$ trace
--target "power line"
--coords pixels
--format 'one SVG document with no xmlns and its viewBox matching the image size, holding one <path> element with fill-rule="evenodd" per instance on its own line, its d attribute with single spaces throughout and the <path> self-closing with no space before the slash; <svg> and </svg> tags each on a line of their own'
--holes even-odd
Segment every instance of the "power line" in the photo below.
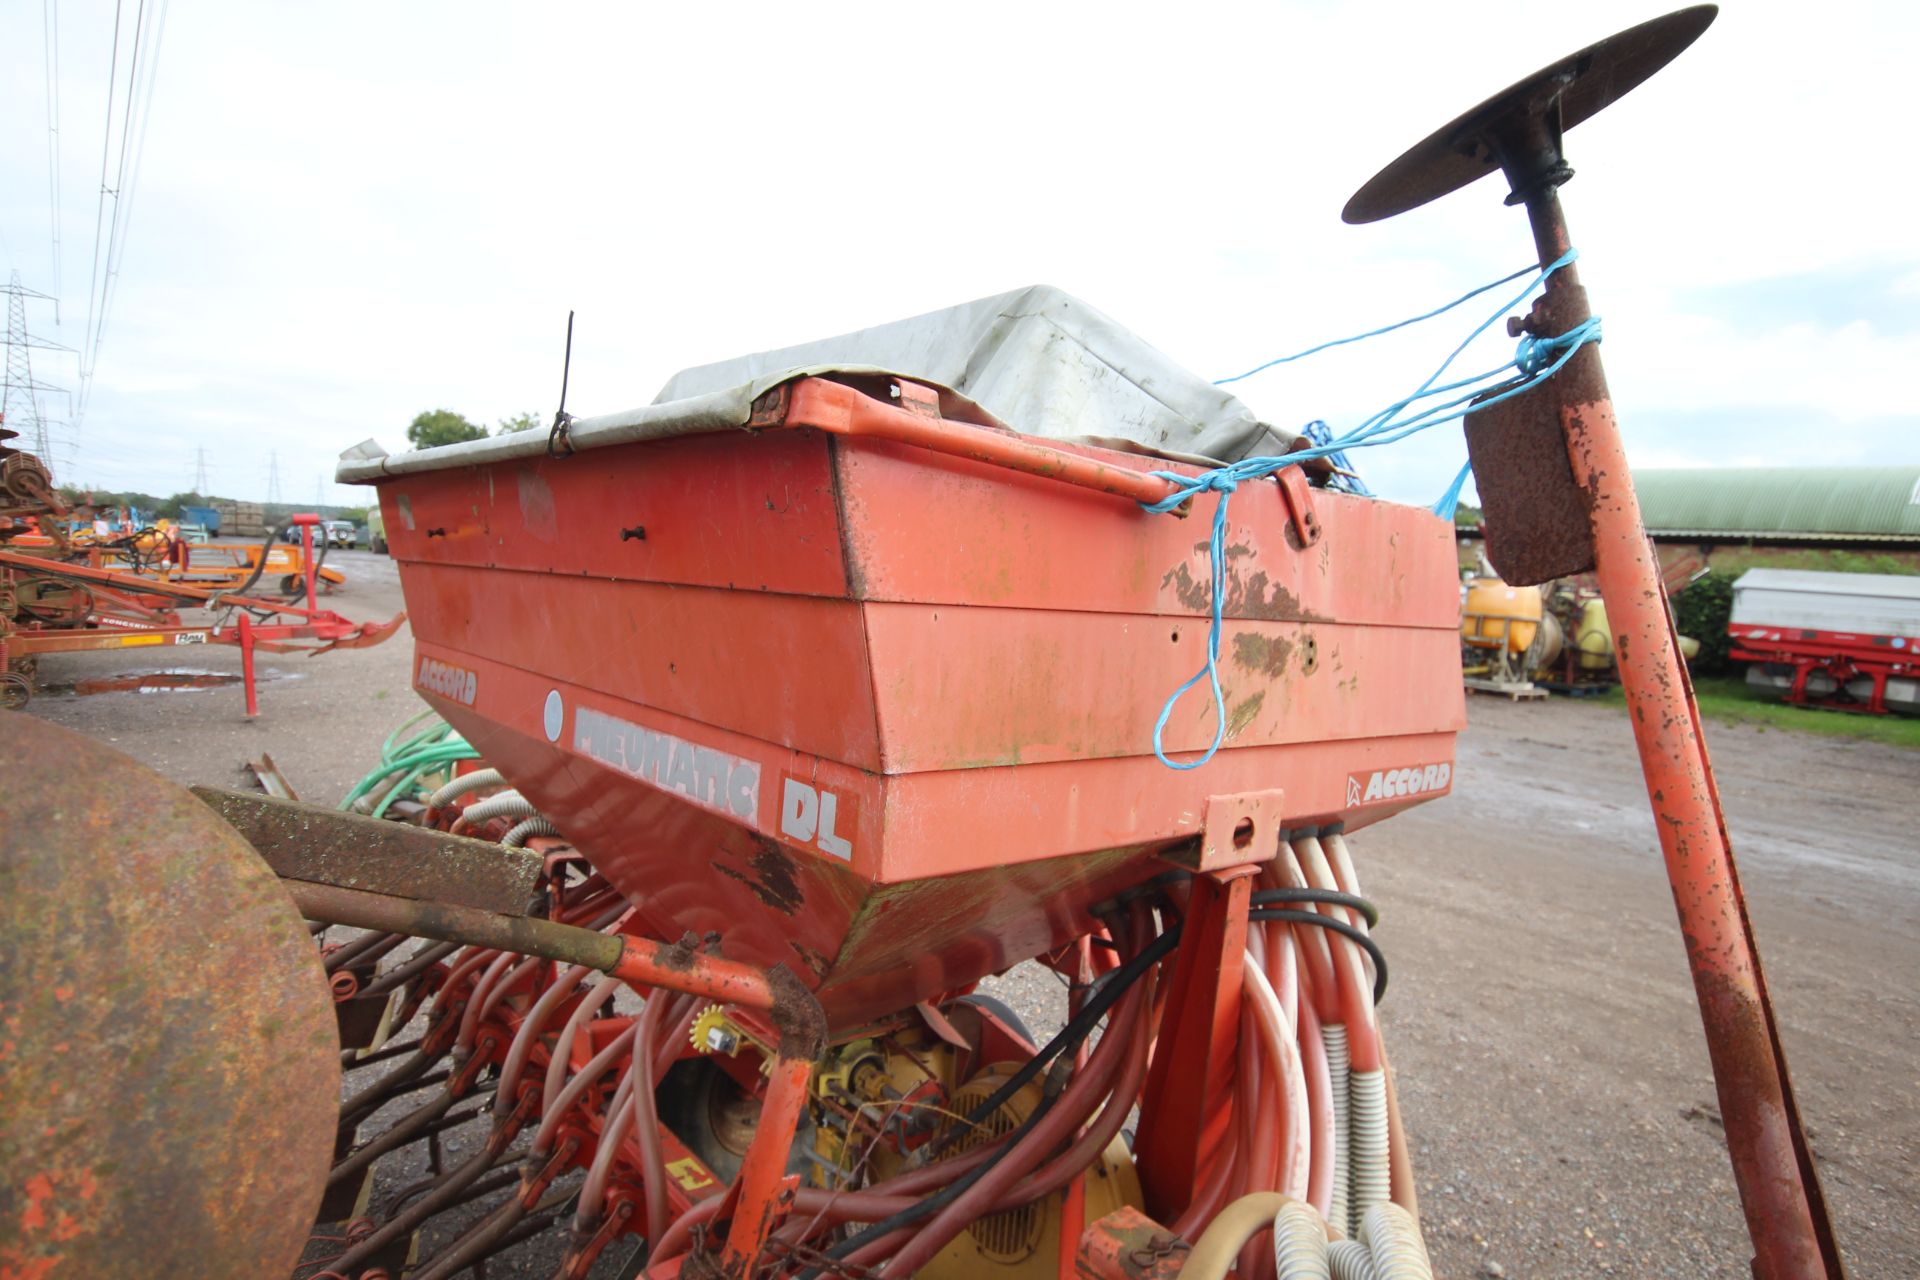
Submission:
<svg viewBox="0 0 1920 1280">
<path fill-rule="evenodd" d="M 112 136 L 114 90 L 118 79 L 118 56 L 122 10 L 121 0 L 116 1 L 110 72 L 106 95 L 106 119 L 103 136 L 101 173 L 96 205 L 95 240 L 89 274 L 89 288 L 87 318 L 82 345 L 83 353 L 91 351 L 91 339 L 95 316 L 95 298 L 103 240 L 106 200 L 109 190 L 107 183 Z M 80 363 L 83 415 L 92 372 L 88 354 L 83 354 Z"/>
<path fill-rule="evenodd" d="M 196 475 L 194 492 L 204 497 L 208 492 L 206 450 L 204 446 L 199 446 L 196 451 Z"/>
<path fill-rule="evenodd" d="M 90 267 L 86 335 L 82 343 L 80 403 L 76 419 L 82 419 L 91 401 L 92 380 L 115 296 L 137 189 L 167 12 L 166 0 L 139 1 L 130 41 L 127 78 L 119 122 L 119 150 L 114 152 L 114 102 L 119 85 L 119 57 L 124 0 L 116 0 L 114 34 L 103 141 L 100 192 L 97 202 L 94 253 Z M 111 218 L 105 213 L 108 198 L 113 201 Z"/>
<path fill-rule="evenodd" d="M 122 111 L 120 144 L 114 180 L 112 213 L 108 223 L 104 273 L 100 286 L 100 300 L 89 341 L 82 393 L 83 413 L 90 396 L 91 374 L 97 366 L 98 351 L 104 330 L 111 286 L 115 275 L 128 163 L 128 145 L 131 135 L 134 98 L 139 76 L 141 48 L 145 31 L 145 0 L 139 0 L 133 32 L 125 100 Z M 108 128 L 111 134 L 111 107 Z"/>
<path fill-rule="evenodd" d="M 61 242 L 61 210 L 59 162 L 59 66 L 57 0 L 43 0 L 43 40 L 46 68 L 49 145 L 49 177 L 51 204 L 51 245 L 53 285 L 55 298 L 54 321 L 57 327 L 60 322 L 58 298 L 62 291 Z"/>
<path fill-rule="evenodd" d="M 111 317 L 125 248 L 134 212 L 161 46 L 168 12 L 167 0 L 155 0 L 152 34 L 144 61 L 140 57 L 141 34 L 137 32 L 128 96 L 129 114 L 123 125 L 120 189 L 116 202 L 117 233 L 110 236 L 100 318 L 94 339 L 95 357 Z M 136 114 L 131 111 L 135 85 L 143 65 L 145 70 L 145 84 L 140 96 L 140 108 Z M 123 127 L 138 119 L 132 134 L 132 162 L 130 170 L 127 161 L 128 146 Z"/>
</svg>

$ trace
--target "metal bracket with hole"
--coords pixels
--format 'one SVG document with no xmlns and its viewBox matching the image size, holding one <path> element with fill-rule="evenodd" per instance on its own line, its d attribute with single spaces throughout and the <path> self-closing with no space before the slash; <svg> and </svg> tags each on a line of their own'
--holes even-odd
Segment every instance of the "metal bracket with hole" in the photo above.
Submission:
<svg viewBox="0 0 1920 1280">
<path fill-rule="evenodd" d="M 1274 474 L 1283 500 L 1288 512 L 1293 532 L 1301 549 L 1316 544 L 1321 537 L 1322 531 L 1315 512 L 1309 483 L 1301 469 L 1297 466 L 1284 468 Z"/>
<path fill-rule="evenodd" d="M 1167 860 L 1197 872 L 1208 872 L 1271 860 L 1277 856 L 1279 839 L 1284 826 L 1284 790 L 1276 789 L 1208 797 L 1199 841 L 1167 854 Z"/>
</svg>

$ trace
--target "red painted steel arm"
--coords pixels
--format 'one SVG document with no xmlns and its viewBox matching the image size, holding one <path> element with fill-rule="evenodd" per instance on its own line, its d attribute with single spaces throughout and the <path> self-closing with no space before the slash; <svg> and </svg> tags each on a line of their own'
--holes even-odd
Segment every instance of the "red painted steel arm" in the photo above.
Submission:
<svg viewBox="0 0 1920 1280">
<path fill-rule="evenodd" d="M 809 1097 L 812 1061 L 783 1054 L 773 1064 L 754 1138 L 749 1145 L 734 1185 L 734 1211 L 719 1258 L 718 1275 L 744 1277 L 752 1274 L 767 1240 L 785 1212 L 795 1181 L 786 1171 L 793 1143 Z"/>
<path fill-rule="evenodd" d="M 1678 645 L 1651 542 L 1645 531 L 1622 440 L 1596 351 L 1590 381 L 1568 394 L 1559 411 L 1575 481 L 1586 494 L 1597 578 L 1614 634 L 1617 661 L 1700 1007 L 1737 1186 L 1756 1253 L 1753 1267 L 1757 1280 L 1806 1280 L 1844 1275 L 1815 1168 L 1807 1146 L 1701 727 L 1698 709 Z M 1550 186 L 1527 201 L 1541 262 L 1552 262 L 1571 245 L 1557 197 Z M 1570 266 L 1548 278 L 1546 298 L 1561 305 L 1559 324 L 1569 329 L 1589 314 L 1576 274 Z"/>
<path fill-rule="evenodd" d="M 1194 875 L 1156 1052 L 1142 1099 L 1136 1155 L 1148 1207 L 1157 1219 L 1173 1223 L 1200 1193 L 1208 1168 L 1217 1166 L 1231 1119 L 1232 1081 L 1237 1044 L 1250 897 L 1256 866 L 1242 865 Z"/>
<path fill-rule="evenodd" d="M 542 919 L 340 885 L 285 878 L 282 882 L 302 912 L 310 919 L 494 948 L 596 968 L 634 986 L 674 990 L 764 1011 L 800 1005 L 799 1022 L 806 1022 L 805 1009 L 818 1010 L 810 993 L 788 973 L 766 971 L 704 953 L 685 943 L 672 945 L 629 935 L 612 935 Z"/>
<path fill-rule="evenodd" d="M 702 996 L 720 1003 L 736 1004 L 764 1011 L 773 1010 L 776 997 L 766 971 L 699 952 L 684 944 L 669 946 L 650 939 L 625 935 L 623 950 L 609 972 L 630 985 L 675 990 Z"/>
<path fill-rule="evenodd" d="M 1145 503 L 1161 502 L 1176 490 L 1168 482 L 1148 473 L 1118 466 L 998 430 L 917 414 L 882 402 L 849 387 L 819 378 L 805 378 L 784 386 L 788 396 L 784 426 L 809 427 L 836 435 L 876 438 L 1002 467 Z"/>
</svg>

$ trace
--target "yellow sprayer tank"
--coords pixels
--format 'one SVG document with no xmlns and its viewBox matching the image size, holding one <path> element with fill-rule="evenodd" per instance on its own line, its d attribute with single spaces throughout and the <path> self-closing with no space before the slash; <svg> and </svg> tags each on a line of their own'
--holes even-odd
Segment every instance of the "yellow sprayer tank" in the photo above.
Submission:
<svg viewBox="0 0 1920 1280">
<path fill-rule="evenodd" d="M 1469 647 L 1488 650 L 1504 649 L 1516 656 L 1525 654 L 1533 644 L 1542 615 L 1542 595 L 1538 586 L 1514 587 L 1494 577 L 1476 577 L 1468 580 L 1464 588 L 1462 638 Z"/>
<path fill-rule="evenodd" d="M 1580 667 L 1587 671 L 1603 670 L 1613 666 L 1613 643 L 1605 606 L 1602 600 L 1597 597 L 1585 602 L 1582 607 L 1575 636 L 1575 643 Z"/>
<path fill-rule="evenodd" d="M 1591 671 L 1606 670 L 1614 665 L 1614 642 L 1604 603 L 1597 597 L 1585 602 L 1581 609 L 1575 642 L 1580 668 Z M 1680 634 L 1678 644 L 1682 658 L 1690 662 L 1699 654 L 1700 644 L 1696 638 Z"/>
</svg>

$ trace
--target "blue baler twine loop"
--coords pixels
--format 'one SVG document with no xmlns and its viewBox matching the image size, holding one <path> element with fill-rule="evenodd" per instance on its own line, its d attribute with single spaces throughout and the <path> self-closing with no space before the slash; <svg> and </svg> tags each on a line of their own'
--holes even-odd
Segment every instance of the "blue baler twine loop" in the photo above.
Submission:
<svg viewBox="0 0 1920 1280">
<path fill-rule="evenodd" d="M 1205 664 L 1173 692 L 1163 705 L 1153 731 L 1153 751 L 1165 767 L 1183 771 L 1196 769 L 1210 761 L 1224 743 L 1227 721 L 1224 693 L 1218 675 L 1226 576 L 1225 552 L 1228 499 L 1242 483 L 1267 477 L 1287 466 L 1338 455 L 1349 449 L 1388 444 L 1521 394 L 1560 370 L 1584 344 L 1601 340 L 1600 318 L 1592 317 L 1565 334 L 1549 338 L 1522 338 L 1511 361 L 1487 372 L 1441 385 L 1435 385 L 1470 344 L 1501 318 L 1523 302 L 1555 272 L 1577 260 L 1577 250 L 1572 249 L 1538 272 L 1521 292 L 1472 331 L 1415 392 L 1380 411 L 1343 436 L 1286 455 L 1252 457 L 1191 476 L 1167 470 L 1150 473 L 1174 485 L 1174 491 L 1158 502 L 1141 504 L 1148 513 L 1167 513 L 1210 491 L 1218 494 L 1210 536 L 1211 616 Z M 1211 684 L 1216 725 L 1212 743 L 1198 759 L 1182 763 L 1170 760 L 1163 747 L 1164 729 L 1180 698 L 1204 678 Z M 1322 350 L 1386 333 L 1438 314 L 1529 272 L 1522 271 L 1485 285 L 1436 310 L 1350 338 L 1326 343 L 1214 384 L 1221 385 Z M 1434 512 L 1449 519 L 1471 469 L 1463 466 Z M 1401 415 L 1421 400 L 1461 392 L 1403 419 Z M 1488 389 L 1513 370 L 1521 376 L 1490 396 Z"/>
</svg>

